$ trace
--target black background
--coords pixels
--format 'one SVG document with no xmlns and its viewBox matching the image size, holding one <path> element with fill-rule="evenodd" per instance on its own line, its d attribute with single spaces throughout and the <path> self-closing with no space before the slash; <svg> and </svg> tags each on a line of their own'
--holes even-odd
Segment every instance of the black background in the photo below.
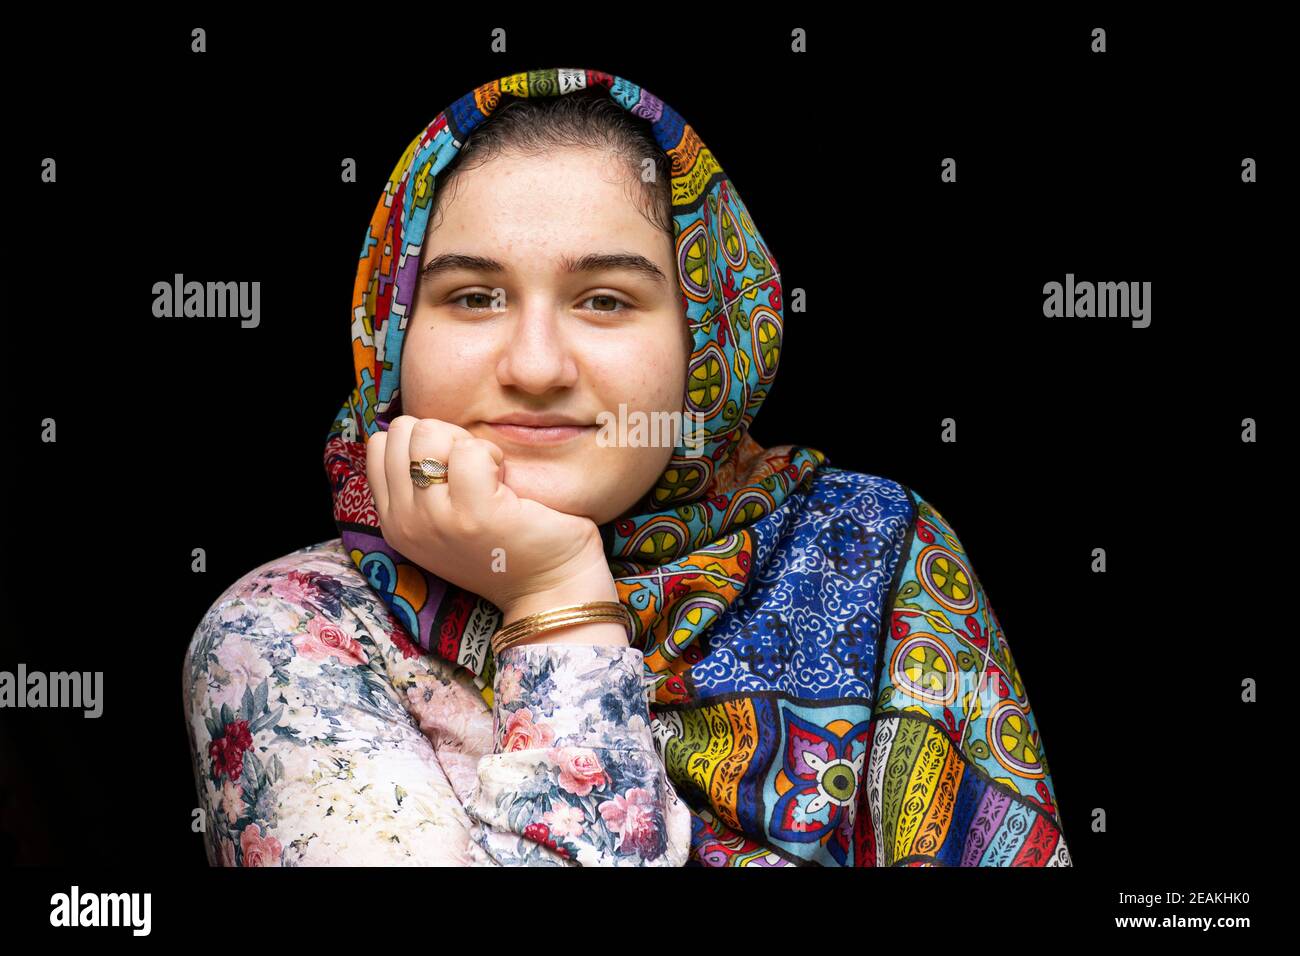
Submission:
<svg viewBox="0 0 1300 956">
<path fill-rule="evenodd" d="M 186 742 L 180 680 L 183 652 L 202 614 L 224 587 L 261 562 L 336 535 L 322 457 L 327 425 L 353 385 L 348 323 L 357 252 L 384 182 L 404 147 L 445 107 L 480 83 L 521 70 L 572 65 L 633 79 L 682 113 L 721 162 L 780 266 L 786 290 L 805 289 L 807 312 L 787 314 L 780 374 L 751 431 L 761 444 L 811 444 L 840 465 L 911 485 L 953 524 L 1004 627 L 1036 713 L 1075 866 L 1082 924 L 1108 923 L 1117 891 L 1251 889 L 1267 856 L 1277 731 L 1258 706 L 1240 702 L 1242 678 L 1264 679 L 1291 584 L 1270 554 L 1288 525 L 1277 451 L 1287 427 L 1278 398 L 1293 361 L 1285 342 L 1283 157 L 1282 30 L 1256 15 L 1141 23 L 1100 10 L 1069 16 L 917 13 L 911 20 L 844 11 L 774 15 L 718 6 L 623 19 L 596 9 L 525 18 L 503 12 L 463 20 L 410 6 L 388 23 L 380 9 L 273 21 L 192 14 L 35 25 L 8 36 L 9 53 L 37 58 L 12 88 L 10 310 L 6 351 L 15 442 L 6 529 L 2 669 L 104 671 L 104 716 L 91 722 L 72 710 L 11 710 L 0 715 L 0 860 L 61 867 L 38 882 L 36 925 L 45 924 L 46 890 L 120 871 L 100 888 L 173 892 L 170 918 L 182 919 L 189 882 L 208 882 Z M 261 282 L 261 323 L 152 317 L 152 285 L 173 277 Z M 1070 273 L 1080 280 L 1152 282 L 1152 321 L 1044 319 L 1042 285 Z M 808 30 L 808 54 L 789 53 L 791 28 Z M 193 26 L 207 28 L 208 53 L 189 53 Z M 1107 53 L 1089 52 L 1093 26 L 1108 28 Z M 510 52 L 491 54 L 489 32 L 505 27 Z M 358 183 L 339 182 L 342 157 L 357 159 Z M 58 160 L 58 184 L 38 181 L 45 156 Z M 1020 880 L 1014 892 L 1055 899 L 1054 890 Z M 1259 183 L 1241 183 L 1244 156 L 1258 160 Z M 958 182 L 940 183 L 939 162 L 957 159 Z M 1106 548 L 1108 573 L 1091 573 L 1092 548 Z M 1245 417 L 1259 422 L 1258 444 L 1239 440 Z M 189 570 L 194 547 L 207 549 L 207 574 Z M 939 440 L 943 418 L 957 419 L 957 443 Z M 57 420 L 57 443 L 40 442 L 43 418 Z"/>
</svg>

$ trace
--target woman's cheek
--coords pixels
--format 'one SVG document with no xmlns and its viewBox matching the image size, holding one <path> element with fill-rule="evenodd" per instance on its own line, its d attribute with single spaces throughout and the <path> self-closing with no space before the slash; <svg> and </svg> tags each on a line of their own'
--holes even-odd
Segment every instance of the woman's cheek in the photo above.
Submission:
<svg viewBox="0 0 1300 956">
<path fill-rule="evenodd" d="M 663 339 L 645 343 L 639 351 L 640 360 L 628 374 L 637 382 L 634 401 L 628 401 L 629 406 L 649 411 L 680 411 L 685 384 L 685 361 L 681 362 L 679 367 L 678 356 L 665 354 Z"/>
<path fill-rule="evenodd" d="M 419 379 L 418 388 L 422 406 L 430 411 L 425 416 L 458 423 L 466 403 L 474 399 L 486 376 L 495 374 L 488 364 L 488 353 L 481 345 L 457 336 L 445 335 L 430 335 L 418 361 L 422 374 Z"/>
</svg>

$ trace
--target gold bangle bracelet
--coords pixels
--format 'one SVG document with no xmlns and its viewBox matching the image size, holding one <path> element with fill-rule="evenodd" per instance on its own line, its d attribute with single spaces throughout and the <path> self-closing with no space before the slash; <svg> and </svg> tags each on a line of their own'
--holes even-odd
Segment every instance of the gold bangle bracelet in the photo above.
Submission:
<svg viewBox="0 0 1300 956">
<path fill-rule="evenodd" d="M 499 629 L 497 633 L 497 637 L 513 637 L 516 632 L 528 630 L 553 618 L 568 617 L 575 615 L 593 613 L 605 615 L 611 614 L 626 618 L 627 614 L 626 607 L 619 601 L 594 601 L 581 604 L 564 606 L 536 613 L 520 619 Z"/>
<path fill-rule="evenodd" d="M 605 622 L 620 623 L 624 625 L 630 643 L 634 632 L 631 617 L 625 605 L 617 601 L 597 601 L 566 606 L 530 615 L 500 629 L 491 638 L 492 653 L 497 654 L 508 647 L 534 634 L 547 630 L 579 623 Z"/>
<path fill-rule="evenodd" d="M 561 627 L 585 623 L 601 623 L 605 622 L 622 625 L 626 631 L 626 616 L 619 614 L 592 613 L 584 615 L 578 615 L 568 618 L 554 620 L 530 630 L 496 642 L 494 653 L 499 654 L 506 649 L 519 643 L 540 632 Z"/>
<path fill-rule="evenodd" d="M 494 653 L 498 654 L 504 650 L 536 634 L 544 631 L 576 624 L 606 622 L 620 624 L 630 633 L 625 614 L 616 612 L 591 611 L 587 612 L 551 617 L 535 622 L 529 627 L 493 639 L 492 644 Z"/>
<path fill-rule="evenodd" d="M 531 615 L 501 629 L 492 639 L 493 653 L 498 653 L 508 647 L 538 632 L 579 623 L 600 622 L 623 623 L 630 642 L 633 631 L 630 617 L 622 603 L 602 601 L 559 608 Z"/>
</svg>

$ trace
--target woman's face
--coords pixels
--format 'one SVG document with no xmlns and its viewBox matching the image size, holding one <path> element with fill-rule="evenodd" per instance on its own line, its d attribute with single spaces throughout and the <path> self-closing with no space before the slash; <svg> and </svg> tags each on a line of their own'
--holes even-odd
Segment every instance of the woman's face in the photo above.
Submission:
<svg viewBox="0 0 1300 956">
<path fill-rule="evenodd" d="M 637 412 L 645 415 L 647 436 L 662 436 L 657 412 L 682 413 L 690 337 L 679 291 L 672 240 L 641 214 L 633 172 L 605 151 L 564 148 L 539 157 L 505 152 L 482 165 L 462 171 L 450 193 L 442 198 L 421 252 L 421 278 L 403 346 L 400 374 L 401 413 L 449 421 L 500 446 L 505 456 L 504 482 L 517 494 L 566 513 L 584 515 L 601 524 L 623 513 L 653 485 L 672 455 L 673 443 L 656 437 L 657 445 L 638 440 L 632 429 Z M 582 427 L 560 432 L 499 424 L 512 416 L 575 422 Z M 631 447 L 617 429 L 620 403 L 625 405 Z M 613 444 L 598 442 L 605 411 L 616 423 L 604 432 Z"/>
</svg>

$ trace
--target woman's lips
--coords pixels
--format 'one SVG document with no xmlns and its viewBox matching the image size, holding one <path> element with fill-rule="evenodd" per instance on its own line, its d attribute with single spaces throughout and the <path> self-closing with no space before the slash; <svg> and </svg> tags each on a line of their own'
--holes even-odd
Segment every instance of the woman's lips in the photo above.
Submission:
<svg viewBox="0 0 1300 956">
<path fill-rule="evenodd" d="M 488 422 L 489 426 L 503 436 L 519 443 L 533 445 L 555 445 L 570 441 L 594 427 L 595 426 L 542 426 L 536 427 L 502 423 Z"/>
</svg>

